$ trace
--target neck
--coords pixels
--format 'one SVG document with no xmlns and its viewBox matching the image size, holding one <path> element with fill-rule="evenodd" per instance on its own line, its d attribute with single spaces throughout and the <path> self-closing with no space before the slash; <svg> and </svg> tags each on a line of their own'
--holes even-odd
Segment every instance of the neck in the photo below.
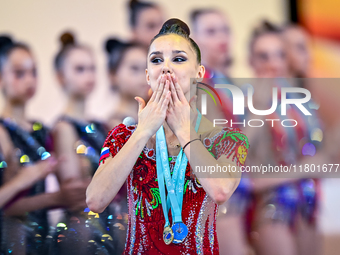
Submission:
<svg viewBox="0 0 340 255">
<path fill-rule="evenodd" d="M 69 97 L 67 103 L 66 107 L 64 111 L 64 115 L 77 119 L 81 120 L 85 120 L 85 100 L 84 98 L 74 97 Z"/>
<path fill-rule="evenodd" d="M 177 137 L 171 129 L 166 121 L 165 122 L 164 120 L 163 125 L 165 136 L 165 138 L 167 142 L 168 151 L 170 154 L 175 152 L 173 152 L 174 149 L 178 149 L 180 145 L 179 139 Z"/>
<path fill-rule="evenodd" d="M 171 136 L 175 135 L 169 126 L 166 120 L 165 122 L 164 120 L 163 124 L 164 132 L 166 137 L 173 137 Z"/>
<path fill-rule="evenodd" d="M 2 115 L 5 118 L 11 118 L 15 120 L 20 121 L 25 120 L 25 103 L 14 103 L 6 99 L 4 109 Z"/>
</svg>

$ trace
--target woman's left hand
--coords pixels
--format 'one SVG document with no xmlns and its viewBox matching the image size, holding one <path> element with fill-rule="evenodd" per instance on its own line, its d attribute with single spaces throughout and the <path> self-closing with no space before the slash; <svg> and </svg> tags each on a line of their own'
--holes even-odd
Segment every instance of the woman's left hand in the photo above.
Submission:
<svg viewBox="0 0 340 255">
<path fill-rule="evenodd" d="M 170 82 L 170 86 L 171 96 L 166 118 L 167 123 L 171 129 L 177 137 L 182 134 L 189 134 L 195 125 L 197 118 L 198 114 L 196 106 L 197 96 L 195 95 L 191 98 L 189 102 L 187 100 L 180 85 L 179 86 L 178 79 L 173 75 L 167 74 L 167 78 Z"/>
</svg>

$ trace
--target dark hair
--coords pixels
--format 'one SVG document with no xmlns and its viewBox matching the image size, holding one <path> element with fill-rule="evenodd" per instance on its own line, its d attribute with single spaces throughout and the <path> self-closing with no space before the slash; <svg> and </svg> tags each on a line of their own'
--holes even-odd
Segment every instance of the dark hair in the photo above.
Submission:
<svg viewBox="0 0 340 255">
<path fill-rule="evenodd" d="M 73 50 L 74 49 L 88 49 L 88 48 L 84 46 L 77 43 L 76 42 L 75 38 L 71 32 L 64 32 L 60 37 L 59 39 L 61 44 L 61 47 L 54 60 L 54 66 L 57 71 L 61 71 L 65 59 L 69 52 Z"/>
<path fill-rule="evenodd" d="M 107 61 L 108 70 L 112 73 L 116 73 L 121 63 L 124 56 L 129 49 L 134 48 L 138 48 L 136 47 L 142 48 L 146 50 L 141 44 L 134 42 L 124 42 L 118 39 L 114 38 L 111 38 L 106 41 L 105 46 L 106 51 L 108 55 L 108 63 Z"/>
<path fill-rule="evenodd" d="M 184 22 L 178 19 L 174 18 L 167 20 L 163 25 L 161 29 L 157 35 L 152 39 L 150 45 L 152 44 L 155 39 L 162 36 L 171 34 L 175 34 L 180 36 L 188 40 L 191 46 L 194 50 L 196 54 L 198 63 L 201 64 L 201 53 L 199 48 L 195 41 L 191 38 L 189 37 L 190 35 L 190 30 L 187 24 Z"/>
<path fill-rule="evenodd" d="M 253 47 L 254 44 L 257 39 L 262 36 L 265 35 L 271 34 L 280 36 L 282 32 L 282 29 L 278 26 L 272 23 L 267 20 L 263 20 L 253 31 L 250 38 L 249 47 L 250 51 L 252 51 Z"/>
<path fill-rule="evenodd" d="M 14 42 L 9 35 L 3 35 L 1 36 L 0 37 L 0 72 L 2 72 L 3 67 L 7 60 L 7 59 L 12 52 L 16 49 L 22 49 L 28 51 L 26 52 L 30 52 L 30 50 L 28 46 L 26 44 L 18 42 Z"/>
<path fill-rule="evenodd" d="M 157 5 L 153 3 L 149 2 L 143 2 L 136 0 L 130 0 L 129 7 L 130 10 L 129 15 L 130 13 L 129 18 L 130 26 L 134 28 L 137 24 L 137 21 L 139 13 L 145 9 L 152 8 L 157 8 Z"/>
<path fill-rule="evenodd" d="M 197 20 L 201 15 L 212 13 L 217 13 L 221 12 L 217 9 L 213 8 L 200 8 L 202 9 L 197 9 L 193 10 L 190 14 L 190 22 L 195 29 Z"/>
</svg>

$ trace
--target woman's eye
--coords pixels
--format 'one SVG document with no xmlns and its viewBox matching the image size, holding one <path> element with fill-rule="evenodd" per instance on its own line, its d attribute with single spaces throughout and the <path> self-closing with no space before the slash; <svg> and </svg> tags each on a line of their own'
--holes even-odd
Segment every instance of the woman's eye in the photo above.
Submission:
<svg viewBox="0 0 340 255">
<path fill-rule="evenodd" d="M 151 59 L 151 62 L 156 64 L 161 62 L 163 61 L 159 58 L 153 58 L 155 59 Z"/>
<path fill-rule="evenodd" d="M 133 65 L 129 68 L 134 72 L 136 72 L 140 71 L 141 67 L 140 69 L 139 66 L 135 65 Z"/>
<path fill-rule="evenodd" d="M 268 61 L 269 57 L 267 53 L 262 53 L 264 52 L 258 54 L 258 58 L 262 61 Z"/>
<path fill-rule="evenodd" d="M 75 70 L 77 70 L 75 71 L 79 73 L 84 72 L 85 68 L 84 66 L 76 66 Z"/>
<path fill-rule="evenodd" d="M 157 27 L 157 23 L 151 22 L 147 24 L 148 31 L 149 30 L 153 30 Z"/>
<path fill-rule="evenodd" d="M 17 79 L 23 78 L 25 74 L 25 71 L 23 70 L 16 70 L 15 69 L 14 74 Z"/>
<path fill-rule="evenodd" d="M 176 57 L 174 60 L 174 62 L 182 62 L 186 61 L 186 58 L 180 57 Z"/>
<path fill-rule="evenodd" d="M 211 36 L 215 35 L 216 31 L 215 29 L 209 28 L 211 29 L 207 29 L 206 32 L 209 36 Z"/>
</svg>

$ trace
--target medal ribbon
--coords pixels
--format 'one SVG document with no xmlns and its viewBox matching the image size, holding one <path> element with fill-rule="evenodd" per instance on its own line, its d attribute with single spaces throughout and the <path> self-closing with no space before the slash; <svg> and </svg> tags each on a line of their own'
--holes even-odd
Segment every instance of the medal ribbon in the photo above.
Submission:
<svg viewBox="0 0 340 255">
<path fill-rule="evenodd" d="M 169 209 L 171 208 L 173 217 L 175 223 L 182 222 L 182 214 L 181 216 L 183 198 L 185 175 L 186 168 L 188 160 L 182 148 L 177 157 L 172 177 L 171 178 L 169 163 L 168 158 L 168 154 L 163 126 L 162 125 L 156 134 L 156 162 L 158 183 L 162 204 L 163 211 L 165 219 L 165 227 L 170 225 L 168 214 Z M 197 132 L 200 124 L 201 118 L 202 117 L 201 113 L 197 109 L 198 115 L 195 127 L 195 131 Z M 166 199 L 164 180 L 165 181 L 168 194 Z"/>
</svg>

